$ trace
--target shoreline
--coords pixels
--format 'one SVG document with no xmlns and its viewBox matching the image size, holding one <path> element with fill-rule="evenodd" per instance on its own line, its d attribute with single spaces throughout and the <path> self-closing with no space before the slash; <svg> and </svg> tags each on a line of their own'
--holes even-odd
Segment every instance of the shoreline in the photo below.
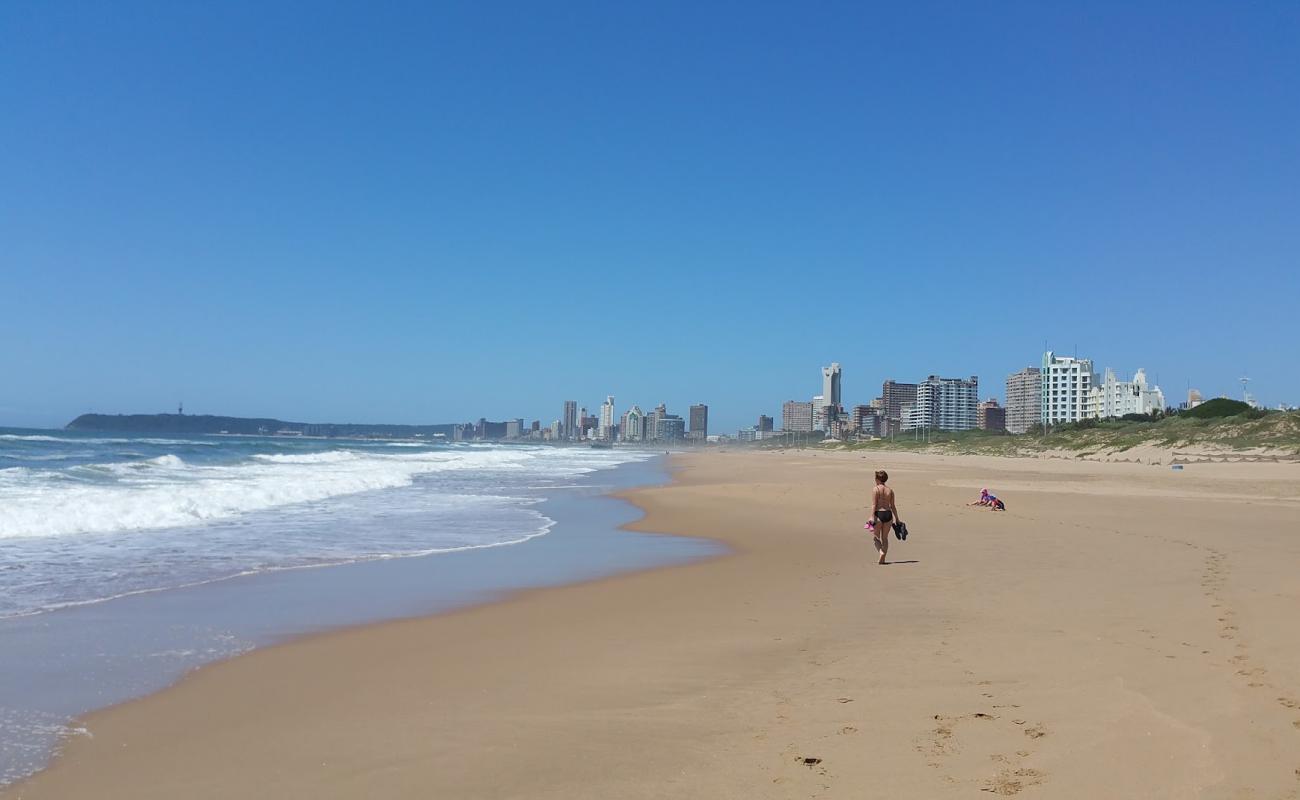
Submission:
<svg viewBox="0 0 1300 800">
<path fill-rule="evenodd" d="M 331 631 L 346 630 L 396 619 L 418 618 L 493 601 L 516 591 L 699 557 L 712 546 L 675 537 L 623 537 L 609 542 L 606 534 L 642 512 L 615 495 L 628 486 L 656 485 L 669 479 L 660 459 L 651 459 L 594 472 L 573 485 L 546 490 L 536 508 L 548 518 L 547 532 L 504 545 L 466 548 L 393 558 L 367 559 L 225 577 L 190 586 L 165 588 L 0 620 L 0 636 L 6 641 L 8 658 L 0 658 L 6 678 L 0 688 L 0 790 L 48 767 L 81 727 L 80 719 L 97 711 L 144 699 L 186 680 L 195 671 L 255 651 Z"/>
<path fill-rule="evenodd" d="M 1300 548 L 1290 529 L 1300 502 L 1300 472 L 1287 465 L 1223 465 L 1191 476 L 1129 465 L 1021 463 L 1004 470 L 961 456 L 892 456 L 888 466 L 913 538 L 895 546 L 893 566 L 877 568 L 861 531 L 862 455 L 800 454 L 695 454 L 674 458 L 671 485 L 624 492 L 646 514 L 626 528 L 717 538 L 732 550 L 721 557 L 517 593 L 473 608 L 310 636 L 205 667 L 163 692 L 85 717 L 94 739 L 75 739 L 46 772 L 0 791 L 0 798 L 178 796 L 350 797 L 367 791 L 385 796 L 533 797 L 768 796 L 967 796 L 975 788 L 1006 795 L 1051 784 L 1054 796 L 1222 796 L 1239 789 L 1281 795 L 1296 788 L 1295 766 L 1277 757 L 1300 743 L 1300 642 L 1287 630 L 1300 583 L 1289 568 Z M 963 507 L 969 483 L 995 485 L 1010 504 L 1005 516 Z M 1225 550 L 1207 522 L 1243 519 L 1253 528 L 1250 550 Z M 1230 498 L 1197 499 L 1207 485 Z"/>
</svg>

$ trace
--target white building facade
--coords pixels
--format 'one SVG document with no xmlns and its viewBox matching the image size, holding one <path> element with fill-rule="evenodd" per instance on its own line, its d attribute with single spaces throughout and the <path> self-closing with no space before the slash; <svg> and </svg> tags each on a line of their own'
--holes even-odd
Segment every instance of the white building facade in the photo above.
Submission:
<svg viewBox="0 0 1300 800">
<path fill-rule="evenodd" d="M 1093 415 L 1090 403 L 1091 391 L 1095 377 L 1091 360 L 1057 355 L 1050 350 L 1044 353 L 1040 376 L 1040 420 L 1043 425 L 1077 422 Z"/>
<path fill-rule="evenodd" d="M 615 409 L 613 396 L 607 396 L 606 400 L 601 407 L 597 433 L 597 437 L 603 441 L 609 441 L 612 437 L 615 424 Z"/>
<path fill-rule="evenodd" d="M 944 378 L 932 375 L 917 385 L 916 402 L 907 408 L 902 419 L 903 431 L 918 428 L 952 431 L 971 430 L 977 427 L 979 399 L 978 379 L 975 375 L 968 379 Z"/>
<path fill-rule="evenodd" d="M 623 416 L 620 428 L 621 438 L 627 442 L 638 442 L 644 440 L 644 427 L 645 417 L 640 407 L 634 404 Z"/>
<path fill-rule="evenodd" d="M 810 404 L 812 411 L 812 430 L 825 430 L 826 422 L 826 403 L 823 395 L 817 395 L 811 399 Z"/>
<path fill-rule="evenodd" d="M 1113 370 L 1108 368 L 1102 381 L 1091 388 L 1088 406 L 1092 416 L 1103 419 L 1116 418 L 1131 414 L 1148 415 L 1154 411 L 1162 411 L 1165 407 L 1165 399 L 1159 387 L 1148 385 L 1147 378 L 1143 369 L 1138 369 L 1131 381 L 1119 381 Z"/>
</svg>

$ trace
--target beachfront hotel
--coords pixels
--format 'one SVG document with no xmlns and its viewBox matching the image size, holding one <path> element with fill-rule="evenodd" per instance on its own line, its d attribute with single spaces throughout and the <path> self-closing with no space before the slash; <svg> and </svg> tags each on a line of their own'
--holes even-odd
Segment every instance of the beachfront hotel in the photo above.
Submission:
<svg viewBox="0 0 1300 800">
<path fill-rule="evenodd" d="M 1041 422 L 1042 387 L 1040 367 L 1028 367 L 1020 371 L 1008 376 L 1006 380 L 1006 430 L 1010 433 L 1022 435 Z"/>
<path fill-rule="evenodd" d="M 680 441 L 685 438 L 685 421 L 678 415 L 664 413 L 656 415 L 656 430 L 655 437 L 657 441 L 670 442 Z"/>
<path fill-rule="evenodd" d="M 620 430 L 623 441 L 628 442 L 635 442 L 644 440 L 644 430 L 645 416 L 640 407 L 634 404 L 623 416 L 621 421 Z"/>
<path fill-rule="evenodd" d="M 882 435 L 882 427 L 883 419 L 879 414 L 876 406 L 870 405 L 859 405 L 854 407 L 851 418 L 852 426 L 859 437 L 878 437 Z"/>
<path fill-rule="evenodd" d="M 612 439 L 615 422 L 615 408 L 614 397 L 610 394 L 601 406 L 599 419 L 597 436 L 600 441 L 608 441 Z"/>
<path fill-rule="evenodd" d="M 1043 357 L 1040 379 L 1040 421 L 1045 426 L 1055 424 L 1077 422 L 1090 416 L 1089 395 L 1095 378 L 1092 360 L 1057 355 L 1052 351 L 1046 351 Z"/>
<path fill-rule="evenodd" d="M 975 375 L 968 379 L 946 378 L 931 375 L 924 381 L 916 385 L 916 399 L 902 420 L 902 430 L 911 430 L 919 428 L 950 431 L 972 430 L 977 427 L 978 397 L 978 379 Z"/>
<path fill-rule="evenodd" d="M 1102 382 L 1093 386 L 1089 394 L 1088 407 L 1089 415 L 1103 419 L 1122 417 L 1129 414 L 1147 415 L 1165 409 L 1165 398 L 1159 386 L 1149 386 L 1144 370 L 1139 368 L 1131 381 L 1119 381 L 1112 369 L 1107 368 Z"/>
<path fill-rule="evenodd" d="M 996 399 L 991 398 L 978 404 L 976 425 L 978 429 L 987 431 L 1000 432 L 1006 432 L 1006 408 L 1000 406 Z"/>
<path fill-rule="evenodd" d="M 905 383 L 898 383 L 891 379 L 883 381 L 881 397 L 883 412 L 887 427 L 882 436 L 901 429 L 905 406 L 912 406 L 916 403 L 917 391 L 917 384 Z"/>
<path fill-rule="evenodd" d="M 792 400 L 784 402 L 782 409 L 782 427 L 785 432 L 811 432 L 813 428 L 813 404 L 809 402 L 800 402 Z"/>
<path fill-rule="evenodd" d="M 708 406 L 705 404 L 696 404 L 689 407 L 689 439 L 702 442 L 707 440 L 708 418 Z"/>
<path fill-rule="evenodd" d="M 563 404 L 563 412 L 561 420 L 559 433 L 562 438 L 567 440 L 577 438 L 578 418 L 578 411 L 577 402 L 573 400 L 566 400 Z"/>
</svg>

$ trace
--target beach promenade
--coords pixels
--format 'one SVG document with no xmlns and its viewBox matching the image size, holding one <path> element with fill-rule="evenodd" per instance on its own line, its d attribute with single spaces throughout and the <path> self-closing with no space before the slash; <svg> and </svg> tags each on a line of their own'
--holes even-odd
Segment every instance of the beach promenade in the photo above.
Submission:
<svg viewBox="0 0 1300 800">
<path fill-rule="evenodd" d="M 1300 464 L 1205 464 L 1180 471 L 1128 463 L 809 451 L 713 453 L 675 457 L 676 482 L 628 495 L 648 513 L 637 529 L 709 537 L 729 544 L 733 553 L 701 562 L 515 595 L 504 601 L 440 616 L 379 624 L 296 640 L 203 668 L 165 692 L 90 715 L 52 768 L 0 794 L 12 798 L 680 798 L 967 798 L 993 795 L 1053 798 L 1297 798 L 1300 790 Z M 865 530 L 872 470 L 886 468 L 912 537 L 892 544 L 889 566 L 878 566 Z M 1005 514 L 965 506 L 986 486 L 1009 504 Z"/>
</svg>

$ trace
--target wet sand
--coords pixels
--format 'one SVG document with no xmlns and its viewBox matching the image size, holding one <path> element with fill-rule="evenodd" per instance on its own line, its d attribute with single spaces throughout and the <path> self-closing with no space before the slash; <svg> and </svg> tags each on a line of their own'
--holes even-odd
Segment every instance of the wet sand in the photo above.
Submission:
<svg viewBox="0 0 1300 800">
<path fill-rule="evenodd" d="M 1289 464 L 1197 464 L 1180 471 L 1142 465 L 941 456 L 823 454 L 805 452 L 684 455 L 675 484 L 631 493 L 648 515 L 636 528 L 715 538 L 732 546 L 731 556 L 518 595 L 501 602 L 432 617 L 374 625 L 305 638 L 203 668 L 166 691 L 86 717 L 90 737 L 75 737 L 52 767 L 0 798 L 351 797 L 559 798 L 720 797 L 932 798 L 1022 794 L 1039 797 L 1295 798 L 1300 795 L 1300 503 L 1300 466 Z M 881 568 L 862 527 L 871 469 L 886 467 L 912 535 Z M 966 506 L 986 485 L 1009 503 L 1005 515 Z"/>
</svg>

